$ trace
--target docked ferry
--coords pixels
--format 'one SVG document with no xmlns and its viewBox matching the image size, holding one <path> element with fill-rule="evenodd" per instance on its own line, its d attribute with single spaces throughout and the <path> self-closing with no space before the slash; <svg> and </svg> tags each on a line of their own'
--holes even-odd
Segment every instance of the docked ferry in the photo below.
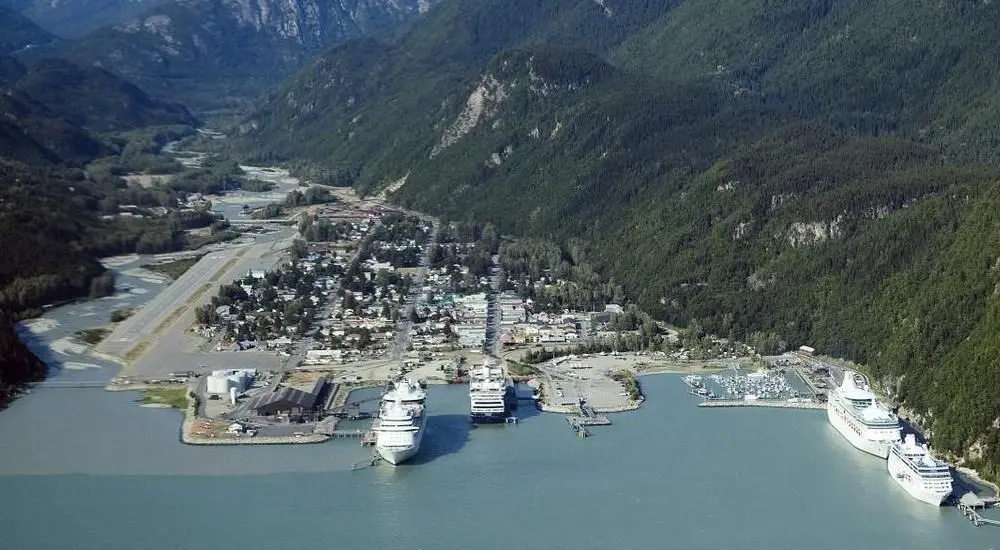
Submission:
<svg viewBox="0 0 1000 550">
<path fill-rule="evenodd" d="M 914 434 L 907 434 L 904 440 L 895 442 L 891 445 L 887 463 L 889 473 L 911 496 L 923 502 L 939 507 L 953 491 L 953 481 L 949 465 L 933 457 L 926 445 L 917 445 Z"/>
<path fill-rule="evenodd" d="M 890 446 L 900 439 L 901 427 L 898 418 L 881 404 L 870 390 L 861 375 L 852 371 L 845 371 L 843 385 L 829 392 L 827 412 L 830 423 L 856 448 L 882 458 L 888 458 Z"/>
<path fill-rule="evenodd" d="M 495 365 L 487 361 L 473 369 L 470 373 L 470 419 L 476 423 L 503 422 L 509 417 L 516 406 L 516 395 L 513 382 L 502 365 Z"/>
</svg>

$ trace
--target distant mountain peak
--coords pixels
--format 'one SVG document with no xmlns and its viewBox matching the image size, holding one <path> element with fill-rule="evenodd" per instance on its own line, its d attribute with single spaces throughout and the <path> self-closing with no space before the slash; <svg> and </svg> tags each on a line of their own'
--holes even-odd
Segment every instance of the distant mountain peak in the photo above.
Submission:
<svg viewBox="0 0 1000 550">
<path fill-rule="evenodd" d="M 137 81 L 146 88 L 191 103 L 203 100 L 192 96 L 197 89 L 213 89 L 207 95 L 218 101 L 219 96 L 256 96 L 261 84 L 275 82 L 321 51 L 346 40 L 385 32 L 429 9 L 438 0 L 340 0 L 336 2 L 317 0 L 181 0 L 161 4 L 137 17 L 97 31 L 65 50 L 65 54 L 81 64 L 94 64 Z"/>
</svg>

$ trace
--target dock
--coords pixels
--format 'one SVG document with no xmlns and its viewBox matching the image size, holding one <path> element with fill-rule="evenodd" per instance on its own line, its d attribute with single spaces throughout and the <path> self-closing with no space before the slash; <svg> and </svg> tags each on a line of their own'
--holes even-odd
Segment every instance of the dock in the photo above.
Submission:
<svg viewBox="0 0 1000 550">
<path fill-rule="evenodd" d="M 363 446 L 375 446 L 377 438 L 376 432 L 372 431 L 362 432 L 359 429 L 360 444 Z"/>
<path fill-rule="evenodd" d="M 581 401 L 578 405 L 579 415 L 570 415 L 566 417 L 567 423 L 574 431 L 578 437 L 584 438 L 590 435 L 587 428 L 593 426 L 607 426 L 613 424 L 607 416 L 598 414 L 592 407 Z"/>
<path fill-rule="evenodd" d="M 706 400 L 698 404 L 699 407 L 755 407 L 786 408 L 824 410 L 827 408 L 826 404 L 808 400 L 803 401 L 771 400 L 759 399 L 755 400 L 717 399 Z"/>
</svg>

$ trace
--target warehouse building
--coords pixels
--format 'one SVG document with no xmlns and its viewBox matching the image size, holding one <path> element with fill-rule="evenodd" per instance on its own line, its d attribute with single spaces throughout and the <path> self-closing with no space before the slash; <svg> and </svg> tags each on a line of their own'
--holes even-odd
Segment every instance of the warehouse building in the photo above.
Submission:
<svg viewBox="0 0 1000 550">
<path fill-rule="evenodd" d="M 308 421 L 314 419 L 317 414 L 318 405 L 323 403 L 321 397 L 326 391 L 328 383 L 325 378 L 320 378 L 309 392 L 290 387 L 277 387 L 272 391 L 256 395 L 245 403 L 244 408 L 251 410 L 258 416 L 272 416 L 294 422 Z"/>
</svg>

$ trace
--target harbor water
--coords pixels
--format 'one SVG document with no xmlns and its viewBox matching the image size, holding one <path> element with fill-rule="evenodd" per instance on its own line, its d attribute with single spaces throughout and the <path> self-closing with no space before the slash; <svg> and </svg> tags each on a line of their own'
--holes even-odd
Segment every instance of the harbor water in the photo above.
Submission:
<svg viewBox="0 0 1000 550">
<path fill-rule="evenodd" d="M 821 412 L 758 409 L 708 410 L 695 408 L 685 387 L 673 375 L 643 378 L 649 400 L 641 411 L 614 416 L 615 426 L 594 429 L 592 437 L 580 441 L 567 429 L 561 416 L 522 411 L 518 425 L 471 428 L 467 420 L 467 396 L 464 386 L 430 388 L 428 432 L 419 456 L 397 469 L 384 465 L 351 471 L 350 466 L 370 453 L 352 440 L 313 445 L 224 448 L 187 447 L 178 442 L 176 411 L 137 408 L 128 394 L 108 394 L 98 390 L 40 389 L 0 415 L 4 451 L 0 457 L 0 514 L 4 519 L 4 549 L 163 549 L 356 548 L 417 549 L 448 548 L 507 549 L 514 545 L 537 548 L 815 548 L 842 549 L 845 544 L 884 548 L 991 548 L 1000 546 L 1000 529 L 988 527 L 975 528 L 954 509 L 929 507 L 910 498 L 886 475 L 884 462 L 857 452 L 833 431 Z"/>
</svg>

